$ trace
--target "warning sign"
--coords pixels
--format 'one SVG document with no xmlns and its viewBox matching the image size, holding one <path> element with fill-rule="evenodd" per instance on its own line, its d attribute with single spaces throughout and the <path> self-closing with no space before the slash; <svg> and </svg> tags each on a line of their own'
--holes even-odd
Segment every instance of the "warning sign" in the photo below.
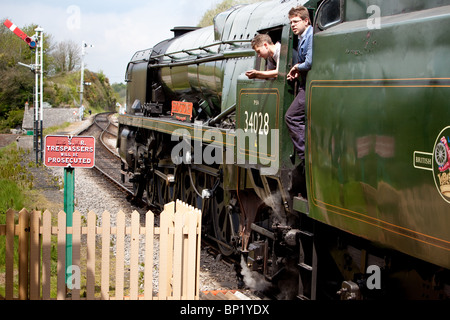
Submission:
<svg viewBox="0 0 450 320">
<path fill-rule="evenodd" d="M 44 155 L 45 159 L 44 164 L 49 167 L 62 167 L 85 168 L 90 168 L 94 167 L 95 161 L 95 137 L 81 137 L 77 136 L 75 137 L 50 135 L 45 137 L 45 150 Z"/>
<path fill-rule="evenodd" d="M 172 101 L 172 108 L 171 112 L 172 116 L 175 120 L 183 121 L 187 121 L 192 119 L 193 103 L 188 102 L 176 101 Z"/>
</svg>

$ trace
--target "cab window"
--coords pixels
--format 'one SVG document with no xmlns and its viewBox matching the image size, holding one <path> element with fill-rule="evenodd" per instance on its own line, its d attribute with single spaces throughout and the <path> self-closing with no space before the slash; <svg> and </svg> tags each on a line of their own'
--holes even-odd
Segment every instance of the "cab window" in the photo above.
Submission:
<svg viewBox="0 0 450 320">
<path fill-rule="evenodd" d="M 280 25 L 280 27 L 269 29 L 262 30 L 258 31 L 258 34 L 267 34 L 271 37 L 273 44 L 276 44 L 277 42 L 281 43 L 282 33 L 282 28 Z M 264 59 L 258 56 L 256 58 L 255 66 L 255 70 L 263 71 L 267 70 L 268 64 L 268 63 L 267 59 Z"/>
<path fill-rule="evenodd" d="M 316 32 L 325 30 L 342 22 L 344 17 L 343 10 L 344 4 L 343 0 L 325 0 L 319 5 L 318 12 L 316 18 L 315 24 L 316 28 Z"/>
</svg>

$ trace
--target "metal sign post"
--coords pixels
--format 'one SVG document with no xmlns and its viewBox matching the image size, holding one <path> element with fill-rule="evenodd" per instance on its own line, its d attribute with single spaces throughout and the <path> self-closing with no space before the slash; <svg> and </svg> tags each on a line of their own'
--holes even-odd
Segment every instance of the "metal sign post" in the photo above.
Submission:
<svg viewBox="0 0 450 320">
<path fill-rule="evenodd" d="M 44 164 L 48 167 L 64 167 L 64 210 L 66 214 L 66 227 L 73 227 L 74 197 L 75 199 L 75 168 L 93 168 L 95 164 L 95 137 L 78 137 L 68 136 L 50 135 L 45 137 L 45 159 Z M 65 275 L 66 285 L 72 274 L 72 257 L 73 251 L 72 234 L 66 234 L 66 258 Z"/>
<path fill-rule="evenodd" d="M 64 211 L 66 214 L 66 227 L 72 227 L 73 225 L 74 200 L 75 194 L 75 172 L 74 168 L 70 167 L 68 168 L 64 168 Z M 72 273 L 68 267 L 73 265 L 72 264 L 73 245 L 72 238 L 72 234 L 67 234 L 66 237 L 66 274 L 65 278 L 66 284 L 68 279 L 72 276 Z"/>
</svg>

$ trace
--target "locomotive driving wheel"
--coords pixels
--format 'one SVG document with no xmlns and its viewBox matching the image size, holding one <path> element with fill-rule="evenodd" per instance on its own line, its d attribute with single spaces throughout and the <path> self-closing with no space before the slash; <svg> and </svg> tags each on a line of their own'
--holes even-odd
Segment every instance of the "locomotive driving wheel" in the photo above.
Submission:
<svg viewBox="0 0 450 320">
<path fill-rule="evenodd" d="M 235 248 L 234 244 L 235 234 L 234 225 L 232 221 L 232 216 L 227 210 L 225 203 L 225 196 L 223 188 L 220 183 L 215 189 L 212 197 L 208 200 L 209 204 L 209 212 L 211 215 L 214 231 L 215 237 L 217 241 L 219 248 L 223 255 L 229 256 L 235 252 Z"/>
<path fill-rule="evenodd" d="M 143 179 L 138 179 L 138 180 L 133 182 L 133 195 L 134 197 L 139 199 L 142 198 L 143 194 L 145 190 L 145 183 L 141 180 Z"/>
<path fill-rule="evenodd" d="M 182 166 L 179 171 L 179 175 L 177 177 L 177 185 L 178 187 L 177 194 L 183 202 L 196 208 L 201 210 L 203 205 L 203 201 L 201 196 L 197 194 L 196 190 L 200 189 L 201 190 L 205 188 L 205 178 L 204 173 L 198 172 L 194 170 L 189 171 L 189 168 Z"/>
<path fill-rule="evenodd" d="M 155 200 L 157 196 L 157 189 L 156 187 L 154 173 L 151 173 L 147 178 L 146 186 L 147 204 L 147 205 L 152 206 L 158 206 L 155 204 Z"/>
<path fill-rule="evenodd" d="M 169 168 L 164 168 L 158 167 L 153 174 L 153 178 L 154 182 L 152 182 L 153 188 L 151 192 L 153 199 L 153 203 L 161 209 L 163 209 L 164 205 L 174 200 L 174 196 L 175 188 L 173 180 L 173 175 L 172 172 L 174 171 Z M 158 174 L 156 171 L 158 169 Z"/>
<path fill-rule="evenodd" d="M 142 173 L 143 171 L 143 156 L 144 150 L 141 146 L 136 149 L 136 155 L 137 155 L 134 159 L 134 175 L 132 183 L 133 185 L 133 195 L 134 197 L 139 199 L 143 196 L 146 186 L 146 184 Z"/>
</svg>

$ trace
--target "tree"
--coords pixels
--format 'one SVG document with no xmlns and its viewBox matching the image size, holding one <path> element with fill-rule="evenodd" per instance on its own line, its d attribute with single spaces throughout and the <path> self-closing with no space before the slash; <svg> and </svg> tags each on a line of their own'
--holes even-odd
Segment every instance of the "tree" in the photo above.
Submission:
<svg viewBox="0 0 450 320">
<path fill-rule="evenodd" d="M 10 111 L 19 109 L 23 107 L 26 101 L 32 100 L 34 81 L 34 74 L 27 68 L 18 65 L 18 62 L 29 64 L 34 64 L 34 53 L 25 42 L 20 39 L 13 33 L 5 27 L 0 27 L 0 115 L 0 119 L 8 117 Z M 34 29 L 38 26 L 32 25 L 21 28 L 27 35 L 34 35 Z M 2 25 L 5 20 L 5 18 L 1 21 Z"/>
<path fill-rule="evenodd" d="M 79 69 L 81 62 L 81 50 L 80 46 L 71 40 L 66 40 L 56 44 L 52 53 L 51 54 L 53 61 L 51 68 L 52 73 L 71 72 Z"/>
</svg>

